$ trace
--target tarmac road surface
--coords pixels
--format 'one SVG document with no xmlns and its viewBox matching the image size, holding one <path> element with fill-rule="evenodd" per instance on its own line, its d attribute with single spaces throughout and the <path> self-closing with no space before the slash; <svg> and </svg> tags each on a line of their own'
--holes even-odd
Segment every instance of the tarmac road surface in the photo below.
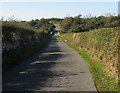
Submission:
<svg viewBox="0 0 120 93">
<path fill-rule="evenodd" d="M 45 48 L 41 54 L 41 51 L 40 51 L 30 58 L 24 62 L 23 62 L 17 66 L 7 72 L 8 73 L 3 74 L 2 86 L 2 90 L 5 91 L 97 91 L 89 69 L 89 67 L 86 61 L 74 50 L 69 47 L 63 42 L 58 40 L 54 37 L 53 38 L 47 47 Z"/>
</svg>

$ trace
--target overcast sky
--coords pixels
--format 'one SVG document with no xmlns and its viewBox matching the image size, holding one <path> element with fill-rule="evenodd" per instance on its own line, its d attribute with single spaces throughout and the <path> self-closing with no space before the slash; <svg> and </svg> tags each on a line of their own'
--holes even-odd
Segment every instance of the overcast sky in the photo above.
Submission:
<svg viewBox="0 0 120 93">
<path fill-rule="evenodd" d="M 51 18 L 55 17 L 62 18 L 66 16 L 75 16 L 79 14 L 82 14 L 83 16 L 91 14 L 93 16 L 105 15 L 106 13 L 117 14 L 118 12 L 118 4 L 117 0 L 113 2 L 112 1 L 112 0 L 108 0 L 112 2 L 4 2 L 0 3 L 2 4 L 1 11 L 2 9 L 1 16 L 4 16 L 6 18 L 10 17 L 14 15 L 16 19 L 17 18 L 23 20 L 39 19 L 42 18 Z M 101 1 L 103 0 L 99 0 L 97 1 Z M 48 0 L 44 0 L 46 1 Z M 77 1 L 79 0 L 75 0 Z"/>
</svg>

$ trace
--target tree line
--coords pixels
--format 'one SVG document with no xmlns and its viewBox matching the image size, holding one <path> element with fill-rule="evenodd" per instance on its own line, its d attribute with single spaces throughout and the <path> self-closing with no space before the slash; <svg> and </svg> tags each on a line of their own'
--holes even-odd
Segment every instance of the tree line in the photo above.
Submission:
<svg viewBox="0 0 120 93">
<path fill-rule="evenodd" d="M 62 20 L 59 21 L 59 23 L 61 27 L 61 31 L 62 33 L 77 32 L 83 32 L 88 31 L 92 29 L 106 28 L 115 27 L 119 27 L 120 25 L 120 16 L 112 16 L 114 15 L 108 16 L 102 16 L 94 17 L 86 18 L 82 18 L 82 15 L 77 15 L 79 16 L 71 17 L 66 17 Z"/>
<path fill-rule="evenodd" d="M 11 20 L 7 21 L 2 21 L 2 36 L 3 46 L 3 50 L 8 50 L 14 46 L 14 48 L 21 47 L 19 46 L 26 45 L 32 45 L 39 41 L 41 39 L 42 41 L 42 37 L 44 33 L 49 34 L 54 31 L 55 31 L 55 27 L 54 23 L 56 23 L 60 25 L 61 31 L 62 33 L 77 32 L 83 32 L 88 31 L 92 29 L 106 28 L 115 27 L 119 27 L 120 25 L 120 16 L 100 16 L 96 17 L 82 18 L 82 15 L 79 15 L 74 17 L 56 18 L 51 18 L 47 19 L 41 18 L 43 19 L 37 19 L 29 21 L 17 21 L 11 18 Z M 9 48 L 6 47 L 10 46 L 9 47 Z"/>
</svg>

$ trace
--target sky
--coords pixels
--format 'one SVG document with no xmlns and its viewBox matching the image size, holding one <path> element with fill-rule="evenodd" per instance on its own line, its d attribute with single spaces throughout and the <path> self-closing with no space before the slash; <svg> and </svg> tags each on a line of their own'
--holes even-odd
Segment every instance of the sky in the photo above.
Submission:
<svg viewBox="0 0 120 93">
<path fill-rule="evenodd" d="M 112 0 L 115 2 L 112 2 L 113 1 L 111 0 L 108 1 L 112 1 L 110 2 L 77 2 L 78 1 L 76 0 L 76 2 L 8 2 L 6 1 L 7 2 L 2 2 L 1 5 L 2 5 L 0 14 L 1 17 L 5 17 L 5 19 L 6 19 L 14 15 L 14 17 L 19 19 L 28 21 L 33 19 L 50 18 L 57 18 L 55 17 L 59 18 L 63 18 L 67 16 L 77 16 L 78 14 L 82 14 L 84 16 L 90 15 L 91 14 L 93 16 L 106 15 L 108 13 L 115 14 L 113 13 L 117 14 L 118 12 L 118 2 L 114 0 Z M 48 0 L 43 0 L 46 1 Z"/>
<path fill-rule="evenodd" d="M 1 2 L 116 2 L 120 1 L 120 0 L 1 0 Z"/>
</svg>

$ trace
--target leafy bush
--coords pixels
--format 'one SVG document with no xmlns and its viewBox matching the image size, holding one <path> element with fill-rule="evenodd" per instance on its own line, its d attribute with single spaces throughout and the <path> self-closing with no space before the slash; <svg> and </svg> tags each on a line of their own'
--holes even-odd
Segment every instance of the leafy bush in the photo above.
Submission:
<svg viewBox="0 0 120 93">
<path fill-rule="evenodd" d="M 46 42 L 50 40 L 50 36 L 49 32 L 45 31 L 39 31 L 41 30 L 34 28 L 36 27 L 32 27 L 29 23 L 30 22 L 24 22 L 8 21 L 4 21 L 2 24 L 2 55 L 3 53 L 2 59 L 3 71 L 9 67 L 10 67 L 15 64 L 22 61 L 37 51 L 44 46 Z M 47 28 L 47 25 L 46 26 Z"/>
<path fill-rule="evenodd" d="M 79 16 L 72 17 L 68 17 L 64 18 L 61 22 L 59 22 L 61 26 L 62 30 L 61 32 L 65 33 L 72 32 L 83 32 L 88 31 L 92 29 L 106 28 L 115 27 L 119 27 L 120 25 L 119 26 L 120 22 L 120 17 L 118 16 L 111 16 L 107 17 L 103 16 L 96 17 L 86 18 L 81 18 L 81 15 L 77 15 Z"/>
</svg>

